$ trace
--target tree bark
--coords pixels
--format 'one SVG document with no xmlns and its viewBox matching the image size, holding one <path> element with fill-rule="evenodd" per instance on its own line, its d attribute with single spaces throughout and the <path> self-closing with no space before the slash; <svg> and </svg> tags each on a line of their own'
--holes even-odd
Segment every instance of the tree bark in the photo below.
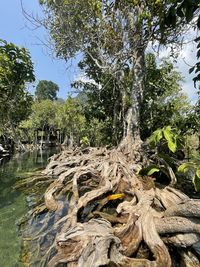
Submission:
<svg viewBox="0 0 200 267">
<path fill-rule="evenodd" d="M 127 19 L 129 26 L 129 40 L 132 57 L 132 84 L 130 100 L 131 100 L 131 105 L 128 110 L 125 117 L 126 121 L 126 132 L 125 136 L 132 136 L 136 142 L 140 139 L 140 106 L 142 102 L 145 82 L 145 75 L 146 77 L 145 68 L 145 46 L 142 40 L 142 32 L 141 25 L 135 21 L 133 12 L 129 12 Z M 136 16 L 137 17 L 140 11 L 138 10 Z"/>
</svg>

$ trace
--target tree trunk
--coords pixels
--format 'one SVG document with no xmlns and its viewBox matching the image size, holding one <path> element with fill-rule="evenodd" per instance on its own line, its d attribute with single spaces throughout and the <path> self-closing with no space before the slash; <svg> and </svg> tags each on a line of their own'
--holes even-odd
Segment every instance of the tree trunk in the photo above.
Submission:
<svg viewBox="0 0 200 267">
<path fill-rule="evenodd" d="M 125 135 L 129 140 L 132 136 L 135 142 L 141 141 L 140 134 L 140 106 L 143 99 L 143 95 L 145 82 L 145 46 L 142 40 L 142 32 L 141 25 L 135 21 L 134 17 L 132 12 L 130 12 L 127 18 L 129 25 L 129 40 L 130 46 L 132 50 L 132 84 L 130 100 L 132 105 L 128 109 L 125 117 L 126 123 L 126 130 Z M 138 9 L 137 13 L 141 12 Z"/>
<path fill-rule="evenodd" d="M 42 133 L 40 143 L 40 148 L 41 150 L 43 146 L 44 136 L 44 124 L 42 128 Z"/>
<path fill-rule="evenodd" d="M 49 145 L 50 142 L 51 128 L 50 130 L 49 128 L 47 135 L 47 140 L 46 140 Z"/>
<path fill-rule="evenodd" d="M 69 148 L 72 148 L 74 144 L 74 137 L 72 132 L 70 132 L 69 144 Z"/>
<path fill-rule="evenodd" d="M 18 139 L 18 135 L 19 136 L 16 132 L 16 130 L 12 123 L 11 124 L 11 128 L 14 142 L 16 145 L 17 150 L 22 151 L 26 151 L 26 149 L 24 145 L 24 143 L 23 145 L 19 137 Z"/>
</svg>

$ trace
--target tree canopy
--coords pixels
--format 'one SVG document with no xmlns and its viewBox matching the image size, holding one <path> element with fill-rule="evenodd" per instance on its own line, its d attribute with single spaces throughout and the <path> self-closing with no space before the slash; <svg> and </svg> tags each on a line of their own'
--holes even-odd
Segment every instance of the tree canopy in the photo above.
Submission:
<svg viewBox="0 0 200 267">
<path fill-rule="evenodd" d="M 33 66 L 29 52 L 25 48 L 21 48 L 11 43 L 1 40 L 0 43 L 0 123 L 2 131 L 7 131 L 11 129 L 12 134 L 14 134 L 13 129 L 24 119 L 30 114 L 30 108 L 32 101 L 32 97 L 26 90 L 26 84 L 35 81 Z"/>
<path fill-rule="evenodd" d="M 36 99 L 40 101 L 41 100 L 48 100 L 46 99 L 52 100 L 56 100 L 57 98 L 57 93 L 59 90 L 59 89 L 58 85 L 51 81 L 43 80 L 41 80 L 36 87 L 35 95 Z"/>
<path fill-rule="evenodd" d="M 146 75 L 145 66 L 145 53 L 147 46 L 151 43 L 162 45 L 171 45 L 172 49 L 176 45 L 181 43 L 183 35 L 187 31 L 189 22 L 193 23 L 192 20 L 196 11 L 196 4 L 189 5 L 186 10 L 193 15 L 180 16 L 182 11 L 184 15 L 185 6 L 178 7 L 179 1 L 142 1 L 133 0 L 127 1 L 110 1 L 90 0 L 84 1 L 76 0 L 46 1 L 44 0 L 39 2 L 46 7 L 46 14 L 48 14 L 45 24 L 54 42 L 57 56 L 67 60 L 75 55 L 80 51 L 89 57 L 94 63 L 103 73 L 111 75 L 120 90 L 124 100 L 128 98 L 129 106 L 123 118 L 123 136 L 135 136 L 134 138 L 138 140 L 140 124 L 140 106 L 143 100 Z M 177 10 L 179 15 L 174 17 L 173 10 Z M 125 81 L 128 76 L 130 80 L 128 87 Z M 173 17 L 173 23 L 170 22 Z"/>
</svg>

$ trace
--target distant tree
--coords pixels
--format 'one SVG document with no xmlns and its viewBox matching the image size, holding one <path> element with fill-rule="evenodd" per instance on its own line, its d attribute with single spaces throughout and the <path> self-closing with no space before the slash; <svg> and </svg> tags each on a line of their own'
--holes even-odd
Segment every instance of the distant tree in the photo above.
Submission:
<svg viewBox="0 0 200 267">
<path fill-rule="evenodd" d="M 41 139 L 44 139 L 44 131 L 48 139 L 49 139 L 51 132 L 57 128 L 56 114 L 60 104 L 58 102 L 49 100 L 47 99 L 48 100 L 43 100 L 34 102 L 31 108 L 33 110 L 32 111 L 28 119 L 21 122 L 20 125 L 20 129 L 22 129 L 28 139 L 29 140 L 33 139 L 35 130 L 40 130 L 42 133 Z"/>
<path fill-rule="evenodd" d="M 56 100 L 57 98 L 57 93 L 59 90 L 59 89 L 58 85 L 51 81 L 44 80 L 40 80 L 42 81 L 39 81 L 38 86 L 37 84 L 35 95 L 37 100 L 48 100 L 46 99 L 52 100 Z"/>
<path fill-rule="evenodd" d="M 68 98 L 64 103 L 59 105 L 59 108 L 56 114 L 56 120 L 58 123 L 58 128 L 62 130 L 61 131 L 63 134 L 65 141 L 64 139 L 64 144 L 67 145 L 72 146 L 78 144 L 80 140 L 85 134 L 85 121 L 86 123 L 85 117 L 83 114 L 82 107 L 79 99 L 70 97 L 68 97 Z"/>
<path fill-rule="evenodd" d="M 82 107 L 79 100 L 75 98 L 70 97 L 65 101 L 63 102 L 47 100 L 43 100 L 34 102 L 32 106 L 32 111 L 28 119 L 21 122 L 20 124 L 20 128 L 25 136 L 25 138 L 29 140 L 33 140 L 35 131 L 39 129 L 42 133 L 42 138 L 44 139 L 43 133 L 45 132 L 45 134 L 48 140 L 51 134 L 59 128 L 62 135 L 62 139 L 65 145 L 76 145 L 80 144 L 81 138 L 85 136 L 90 138 L 90 129 L 86 129 L 86 121 L 82 111 Z"/>
</svg>

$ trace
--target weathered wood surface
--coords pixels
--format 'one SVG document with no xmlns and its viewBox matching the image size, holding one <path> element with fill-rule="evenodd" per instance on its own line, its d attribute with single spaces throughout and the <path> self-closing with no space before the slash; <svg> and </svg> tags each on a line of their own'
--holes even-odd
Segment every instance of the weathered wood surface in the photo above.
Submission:
<svg viewBox="0 0 200 267">
<path fill-rule="evenodd" d="M 105 266 L 118 267 L 122 266 L 127 267 L 137 266 L 152 267 L 168 267 L 173 266 L 194 267 L 198 259 L 200 239 L 200 200 L 191 199 L 181 192 L 170 186 L 160 188 L 156 187 L 151 178 L 146 180 L 146 185 L 135 171 L 141 169 L 139 162 L 131 161 L 130 157 L 118 150 L 94 149 L 87 149 L 83 150 L 66 151 L 52 157 L 44 173 L 54 179 L 45 192 L 45 206 L 54 217 L 54 223 L 48 228 L 50 217 L 46 216 L 44 220 L 45 227 L 36 237 L 39 248 L 46 237 L 54 232 L 54 238 L 46 250 L 40 262 L 41 266 L 55 267 L 67 263 L 67 267 L 96 267 Z M 114 201 L 110 195 L 121 194 L 122 198 Z M 67 205 L 68 213 L 62 212 L 66 206 L 66 200 L 70 202 Z M 174 250 L 178 255 L 176 260 L 173 254 Z M 189 256 L 192 263 L 186 263 Z M 67 193 L 71 194 L 67 200 Z M 34 213 L 40 214 L 40 210 Z"/>
</svg>

